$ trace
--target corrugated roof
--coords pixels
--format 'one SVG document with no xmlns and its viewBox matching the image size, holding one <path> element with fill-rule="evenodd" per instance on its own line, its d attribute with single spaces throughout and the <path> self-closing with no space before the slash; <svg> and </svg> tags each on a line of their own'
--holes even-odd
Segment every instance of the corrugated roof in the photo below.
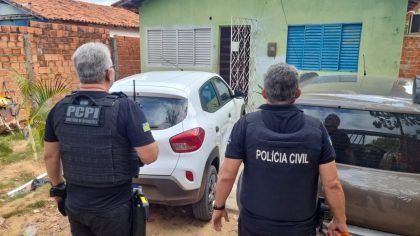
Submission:
<svg viewBox="0 0 420 236">
<path fill-rule="evenodd" d="M 115 7 L 95 4 L 72 0 L 13 0 L 9 2 L 14 2 L 23 8 L 49 20 L 54 20 L 78 22 L 120 27 L 139 28 L 139 15 L 126 9 Z"/>
</svg>

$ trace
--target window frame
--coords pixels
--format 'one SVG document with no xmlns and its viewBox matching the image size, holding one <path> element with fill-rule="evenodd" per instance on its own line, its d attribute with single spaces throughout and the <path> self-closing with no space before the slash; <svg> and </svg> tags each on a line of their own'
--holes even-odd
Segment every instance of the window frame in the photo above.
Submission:
<svg viewBox="0 0 420 236">
<path fill-rule="evenodd" d="M 174 67 L 178 69 L 189 68 L 194 68 L 209 69 L 213 67 L 213 35 L 213 30 L 211 26 L 207 27 L 180 27 L 176 28 L 156 27 L 145 28 L 146 44 L 146 62 L 147 66 L 152 67 Z M 176 38 L 175 42 L 176 46 L 176 62 L 173 63 L 167 60 L 159 59 L 160 63 L 151 63 L 149 56 L 150 52 L 149 43 L 150 40 L 149 35 L 149 31 L 161 31 L 162 35 L 162 40 L 160 45 L 162 54 L 163 54 L 163 43 L 164 45 L 163 36 L 163 31 L 176 31 Z M 194 43 L 190 46 L 194 48 L 192 53 L 193 55 L 192 64 L 180 64 L 179 61 L 180 56 L 179 49 L 179 31 L 184 31 L 187 30 L 193 30 L 193 39 Z M 209 57 L 207 65 L 201 64 L 196 65 L 196 59 L 195 55 L 197 54 L 196 48 L 195 33 L 196 30 L 209 30 L 209 47 L 208 51 Z"/>
<path fill-rule="evenodd" d="M 221 108 L 222 107 L 231 101 L 232 101 L 233 97 L 233 93 L 231 89 L 223 79 L 217 76 L 211 78 L 211 81 L 218 97 L 219 99 L 219 103 Z M 222 98 L 220 93 L 216 85 L 215 80 L 217 80 L 221 82 L 228 90 L 229 94 L 229 100 L 222 102 Z"/>
</svg>

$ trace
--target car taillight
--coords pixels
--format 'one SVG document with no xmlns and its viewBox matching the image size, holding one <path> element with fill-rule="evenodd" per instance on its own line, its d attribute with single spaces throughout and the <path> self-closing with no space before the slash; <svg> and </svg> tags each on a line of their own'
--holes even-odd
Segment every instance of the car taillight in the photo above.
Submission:
<svg viewBox="0 0 420 236">
<path fill-rule="evenodd" d="M 175 136 L 171 137 L 169 141 L 174 152 L 181 153 L 192 152 L 197 150 L 201 147 L 204 140 L 205 133 L 204 129 L 200 128 L 193 128 L 195 129 L 188 130 Z"/>
</svg>

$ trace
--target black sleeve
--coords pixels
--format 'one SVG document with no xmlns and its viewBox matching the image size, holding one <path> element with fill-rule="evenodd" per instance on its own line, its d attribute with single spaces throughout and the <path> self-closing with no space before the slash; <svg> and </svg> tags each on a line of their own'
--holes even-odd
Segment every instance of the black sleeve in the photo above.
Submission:
<svg viewBox="0 0 420 236">
<path fill-rule="evenodd" d="M 245 117 L 242 117 L 241 119 L 236 122 L 232 130 L 228 143 L 226 150 L 226 155 L 225 153 L 226 158 L 237 159 L 245 159 L 246 155 L 245 142 L 246 126 L 246 122 Z"/>
<path fill-rule="evenodd" d="M 319 164 L 325 164 L 335 160 L 336 155 L 329 135 L 324 125 L 321 122 L 320 126 L 322 133 L 322 139 L 321 156 Z"/>
<path fill-rule="evenodd" d="M 46 120 L 44 137 L 44 141 L 49 142 L 57 142 L 59 141 L 55 133 L 54 128 L 54 119 L 53 121 L 55 106 L 49 113 Z"/>
<path fill-rule="evenodd" d="M 148 123 L 144 114 L 139 105 L 133 101 L 128 99 L 121 99 L 120 108 L 120 117 L 118 121 L 119 130 L 121 130 L 121 135 L 125 136 L 129 141 L 132 147 L 138 147 L 147 145 L 155 141 L 152 135 L 149 123 Z"/>
</svg>

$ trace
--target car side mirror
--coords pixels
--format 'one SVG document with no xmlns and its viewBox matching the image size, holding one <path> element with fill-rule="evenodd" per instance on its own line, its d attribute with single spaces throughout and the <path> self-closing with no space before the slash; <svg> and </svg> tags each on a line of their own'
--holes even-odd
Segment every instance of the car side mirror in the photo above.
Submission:
<svg viewBox="0 0 420 236">
<path fill-rule="evenodd" d="M 416 76 L 413 82 L 413 94 L 412 92 L 413 102 L 419 104 L 420 104 L 420 75 L 416 75 Z"/>
<path fill-rule="evenodd" d="M 244 93 L 242 91 L 236 90 L 234 92 L 234 97 L 237 98 L 243 98 L 244 97 Z"/>
</svg>

